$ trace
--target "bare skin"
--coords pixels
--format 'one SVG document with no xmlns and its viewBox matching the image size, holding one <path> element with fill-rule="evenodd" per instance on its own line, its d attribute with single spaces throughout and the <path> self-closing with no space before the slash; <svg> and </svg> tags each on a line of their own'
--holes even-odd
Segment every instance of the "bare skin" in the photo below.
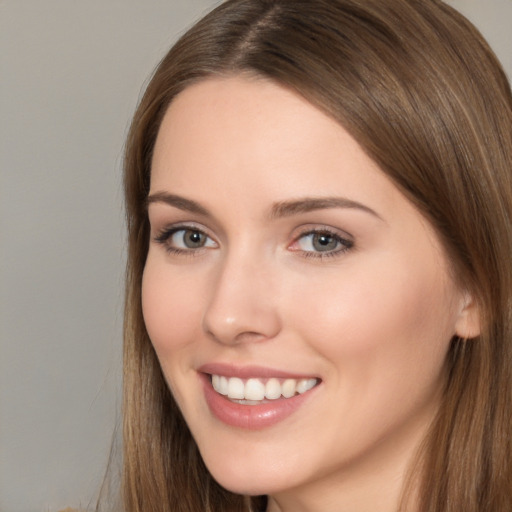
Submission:
<svg viewBox="0 0 512 512">
<path fill-rule="evenodd" d="M 437 409 L 444 377 L 444 360 L 453 335 L 470 336 L 478 329 L 476 312 L 466 293 L 451 280 L 445 255 L 432 228 L 342 127 L 296 94 L 268 81 L 234 77 L 225 79 L 209 79 L 186 89 L 173 101 L 163 121 L 154 151 L 149 208 L 151 239 L 143 282 L 143 310 L 148 331 L 169 385 L 197 443 L 207 467 L 220 484 L 239 494 L 269 494 L 268 512 L 395 512 L 407 468 Z M 219 420 L 207 404 L 200 367 L 214 363 L 239 369 L 253 366 L 315 378 L 317 383 L 299 408 L 280 422 L 258 429 L 239 428 Z"/>
</svg>

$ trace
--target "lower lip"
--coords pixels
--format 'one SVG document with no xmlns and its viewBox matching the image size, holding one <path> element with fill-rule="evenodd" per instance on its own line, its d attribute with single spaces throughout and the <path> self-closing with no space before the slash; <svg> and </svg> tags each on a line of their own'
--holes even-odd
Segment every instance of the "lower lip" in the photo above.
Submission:
<svg viewBox="0 0 512 512">
<path fill-rule="evenodd" d="M 316 387 L 302 394 L 287 399 L 283 398 L 264 403 L 260 405 L 245 405 L 230 401 L 227 397 L 216 392 L 211 385 L 210 375 L 200 374 L 203 381 L 203 385 L 206 401 L 210 410 L 215 417 L 224 423 L 231 426 L 251 430 L 258 430 L 275 425 L 288 417 L 301 407 Z"/>
</svg>

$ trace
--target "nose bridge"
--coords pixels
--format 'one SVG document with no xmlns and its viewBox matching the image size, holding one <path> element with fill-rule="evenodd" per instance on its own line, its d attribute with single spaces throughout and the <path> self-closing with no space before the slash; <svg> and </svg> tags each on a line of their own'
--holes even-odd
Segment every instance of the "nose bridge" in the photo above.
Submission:
<svg viewBox="0 0 512 512">
<path fill-rule="evenodd" d="M 219 264 L 212 287 L 212 292 L 204 313 L 203 326 L 205 332 L 221 343 L 230 344 L 240 343 L 244 340 L 261 340 L 274 337 L 280 329 L 279 316 L 275 303 L 275 297 L 272 279 L 272 263 L 261 254 L 254 251 L 248 246 L 228 250 Z"/>
</svg>

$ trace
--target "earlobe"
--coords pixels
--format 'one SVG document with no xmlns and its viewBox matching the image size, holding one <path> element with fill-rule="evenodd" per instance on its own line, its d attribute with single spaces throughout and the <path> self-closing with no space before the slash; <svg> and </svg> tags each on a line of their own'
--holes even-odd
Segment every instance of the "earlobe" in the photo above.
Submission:
<svg viewBox="0 0 512 512">
<path fill-rule="evenodd" d="M 470 293 L 465 293 L 462 299 L 461 309 L 458 316 L 455 327 L 455 332 L 457 336 L 463 339 L 470 339 L 479 336 L 481 332 L 481 327 L 480 308 Z"/>
</svg>

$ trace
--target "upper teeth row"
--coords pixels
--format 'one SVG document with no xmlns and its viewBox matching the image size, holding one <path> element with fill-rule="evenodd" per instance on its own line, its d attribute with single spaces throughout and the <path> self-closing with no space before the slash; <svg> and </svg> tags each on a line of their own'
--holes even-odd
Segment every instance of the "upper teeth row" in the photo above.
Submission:
<svg viewBox="0 0 512 512">
<path fill-rule="evenodd" d="M 289 398 L 297 394 L 301 394 L 313 388 L 317 384 L 317 379 L 313 378 L 307 379 L 287 379 L 282 382 L 276 378 L 270 378 L 265 383 L 261 380 L 257 378 L 251 378 L 244 382 L 242 379 L 235 377 L 230 378 L 218 375 L 212 375 L 212 387 L 219 393 L 227 396 L 231 399 L 241 399 L 250 400 L 277 399 L 281 397 Z"/>
</svg>

